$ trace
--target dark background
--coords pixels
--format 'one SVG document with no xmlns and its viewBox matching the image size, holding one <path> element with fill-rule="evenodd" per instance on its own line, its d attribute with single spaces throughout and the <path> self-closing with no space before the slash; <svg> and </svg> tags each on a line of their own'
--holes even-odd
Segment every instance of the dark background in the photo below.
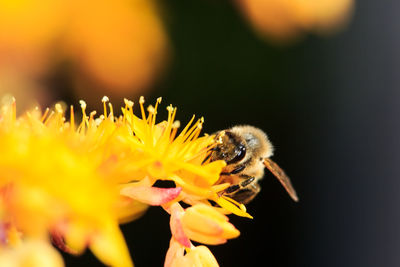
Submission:
<svg viewBox="0 0 400 267">
<path fill-rule="evenodd" d="M 248 207 L 248 211 L 254 216 L 253 220 L 231 216 L 231 220 L 241 232 L 241 236 L 223 245 L 210 247 L 221 266 L 364 266 L 400 266 L 400 180 L 400 119 L 400 80 L 399 76 L 400 24 L 400 2 L 364 0 L 357 2 L 353 19 L 347 30 L 328 38 L 309 36 L 291 46 L 279 47 L 257 38 L 230 1 L 200 0 L 170 1 L 164 3 L 168 31 L 174 52 L 169 70 L 147 98 L 149 102 L 162 95 L 164 103 L 178 106 L 178 118 L 185 124 L 193 113 L 205 117 L 205 131 L 209 133 L 238 124 L 251 124 L 265 130 L 276 148 L 274 159 L 290 176 L 300 198 L 300 203 L 294 203 L 272 175 L 267 174 L 262 182 L 262 192 Z M 160 209 L 152 208 L 143 218 L 122 227 L 136 266 L 162 266 L 170 237 L 167 214 Z M 89 252 L 82 257 L 77 258 L 66 256 L 66 266 L 102 266 Z"/>
</svg>

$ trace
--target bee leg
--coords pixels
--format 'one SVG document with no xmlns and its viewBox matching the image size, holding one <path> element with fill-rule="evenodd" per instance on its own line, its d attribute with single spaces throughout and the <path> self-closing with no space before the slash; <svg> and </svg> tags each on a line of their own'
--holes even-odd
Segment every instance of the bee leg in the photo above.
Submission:
<svg viewBox="0 0 400 267">
<path fill-rule="evenodd" d="M 230 194 L 235 192 L 241 189 L 246 187 L 250 184 L 254 182 L 255 178 L 250 176 L 247 176 L 246 174 L 246 180 L 242 181 L 241 183 L 230 186 L 227 188 L 226 188 L 224 192 L 227 194 Z M 241 177 L 244 176 L 243 174 Z"/>
<path fill-rule="evenodd" d="M 235 192 L 239 190 L 240 190 L 240 186 L 239 184 L 235 184 L 235 185 L 230 186 L 223 191 L 223 193 L 228 194 L 230 194 Z"/>
<path fill-rule="evenodd" d="M 231 197 L 235 200 L 243 204 L 246 204 L 253 200 L 260 191 L 261 189 L 260 185 L 256 182 L 253 182 L 246 187 L 239 190 L 232 194 Z"/>
<path fill-rule="evenodd" d="M 229 187 L 224 190 L 224 194 L 226 194 L 233 198 L 235 200 L 241 203 L 246 204 L 248 203 L 260 192 L 261 188 L 257 181 L 256 181 L 254 177 L 244 175 L 239 176 L 244 179 L 246 179 L 245 180 L 238 184 L 233 185 Z"/>
<path fill-rule="evenodd" d="M 240 173 L 245 167 L 245 165 L 238 165 L 236 168 L 229 172 L 221 172 L 221 175 L 230 175 Z"/>
<path fill-rule="evenodd" d="M 240 185 L 242 188 L 247 187 L 247 186 L 255 181 L 255 177 L 250 177 L 250 175 L 247 179 L 240 183 Z"/>
</svg>

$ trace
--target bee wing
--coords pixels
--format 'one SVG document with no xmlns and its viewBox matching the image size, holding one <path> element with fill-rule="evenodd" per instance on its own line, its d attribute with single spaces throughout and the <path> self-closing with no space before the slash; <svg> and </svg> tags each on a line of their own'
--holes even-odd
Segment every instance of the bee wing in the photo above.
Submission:
<svg viewBox="0 0 400 267">
<path fill-rule="evenodd" d="M 280 182 L 286 190 L 292 199 L 297 202 L 299 200 L 295 190 L 294 189 L 291 182 L 289 177 L 286 174 L 275 162 L 268 158 L 264 159 L 264 164 L 271 172 Z"/>
</svg>

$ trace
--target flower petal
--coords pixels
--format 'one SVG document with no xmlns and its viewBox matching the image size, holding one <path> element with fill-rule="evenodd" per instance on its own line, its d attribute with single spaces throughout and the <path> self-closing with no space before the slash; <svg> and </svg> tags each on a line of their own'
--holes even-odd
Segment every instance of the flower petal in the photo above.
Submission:
<svg viewBox="0 0 400 267">
<path fill-rule="evenodd" d="M 178 185 L 182 187 L 184 190 L 184 191 L 194 195 L 205 197 L 208 197 L 212 192 L 210 188 L 205 188 L 197 186 L 189 182 L 177 175 L 172 175 L 170 178 Z"/>
<path fill-rule="evenodd" d="M 178 257 L 172 262 L 171 266 L 176 267 L 196 266 L 197 267 L 219 267 L 218 263 L 215 258 L 211 252 L 207 247 L 203 246 L 198 246 L 190 249 L 188 253 L 184 256 Z"/>
<path fill-rule="evenodd" d="M 206 235 L 197 231 L 193 231 L 192 229 L 185 228 L 185 232 L 190 239 L 196 242 L 197 242 L 209 245 L 218 245 L 223 244 L 227 242 L 227 239 L 219 235 Z"/>
<path fill-rule="evenodd" d="M 185 233 L 183 228 L 181 219 L 184 213 L 184 211 L 180 204 L 176 202 L 176 203 L 172 204 L 170 208 L 171 211 L 170 226 L 173 237 L 182 245 L 188 248 L 192 247 L 191 246 L 191 243 L 189 239 Z"/>
<path fill-rule="evenodd" d="M 181 187 L 171 188 L 163 188 L 153 187 L 141 186 L 137 186 L 131 185 L 133 186 L 127 186 L 121 189 L 120 194 L 137 200 L 150 205 L 157 206 L 164 204 L 176 198 L 180 193 L 182 189 Z"/>
<path fill-rule="evenodd" d="M 111 266 L 129 267 L 133 266 L 126 243 L 120 230 L 115 222 L 106 222 L 103 228 L 91 238 L 90 243 L 90 248 L 95 255 L 104 263 Z"/>
<path fill-rule="evenodd" d="M 143 215 L 147 210 L 149 206 L 148 204 L 138 201 L 129 197 L 124 196 L 120 195 L 119 200 L 115 203 L 114 208 L 120 224 L 127 223 L 137 219 Z"/>
<path fill-rule="evenodd" d="M 170 245 L 167 252 L 164 264 L 164 267 L 168 267 L 172 266 L 173 261 L 178 258 L 184 256 L 184 246 L 182 246 L 173 236 L 170 241 Z"/>
<path fill-rule="evenodd" d="M 218 212 L 216 208 L 208 205 L 202 204 L 198 204 L 186 209 L 184 214 L 182 218 L 182 224 L 186 234 L 190 239 L 199 242 L 213 245 L 225 243 L 229 239 L 238 237 L 240 233 L 232 224 L 228 222 L 228 217 Z"/>
<path fill-rule="evenodd" d="M 207 267 L 215 267 L 219 266 L 217 261 L 214 256 L 209 249 L 205 246 L 197 246 L 195 249 L 196 252 L 198 257 L 199 258 L 202 265 L 202 266 Z"/>
<path fill-rule="evenodd" d="M 206 164 L 208 165 L 195 165 L 190 163 L 178 161 L 174 163 L 181 168 L 186 170 L 194 174 L 196 174 L 200 176 L 204 181 L 210 185 L 213 185 L 220 177 L 220 173 L 222 169 L 222 168 L 226 166 L 225 162 L 221 160 L 219 160 Z"/>
<path fill-rule="evenodd" d="M 69 247 L 66 243 L 63 236 L 62 236 L 61 232 L 55 230 L 51 232 L 51 240 L 54 246 L 55 246 L 62 251 L 71 254 L 78 254 L 77 251 L 74 250 Z"/>
<path fill-rule="evenodd" d="M 246 217 L 252 219 L 253 217 L 245 211 L 244 210 L 240 208 L 231 201 L 228 201 L 232 199 L 223 196 L 222 197 L 218 197 L 214 199 L 215 202 L 223 208 L 231 212 L 236 215 L 243 217 Z"/>
</svg>

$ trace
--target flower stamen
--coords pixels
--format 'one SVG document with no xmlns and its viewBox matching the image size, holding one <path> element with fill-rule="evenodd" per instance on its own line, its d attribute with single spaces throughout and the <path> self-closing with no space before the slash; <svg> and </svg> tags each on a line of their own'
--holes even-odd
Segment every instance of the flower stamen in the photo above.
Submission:
<svg viewBox="0 0 400 267">
<path fill-rule="evenodd" d="M 170 137 L 170 141 L 173 141 L 175 137 L 179 127 L 180 127 L 180 121 L 174 121 L 171 126 L 172 130 Z"/>
<path fill-rule="evenodd" d="M 50 110 L 51 109 L 47 108 L 46 109 L 40 120 L 42 123 L 43 123 L 47 116 Z"/>
<path fill-rule="evenodd" d="M 74 114 L 74 109 L 72 104 L 70 107 L 70 126 L 71 132 L 74 132 L 75 131 L 75 127 Z"/>
<path fill-rule="evenodd" d="M 85 101 L 81 100 L 79 102 L 81 107 L 82 113 L 82 120 L 78 128 L 78 132 L 82 133 L 83 135 L 85 132 L 85 126 L 88 125 L 86 112 L 86 108 L 87 106 Z"/>
<path fill-rule="evenodd" d="M 111 103 L 108 103 L 110 111 L 110 115 L 109 116 L 112 121 L 114 120 L 113 107 Z"/>
<path fill-rule="evenodd" d="M 51 111 L 49 115 L 47 117 L 43 123 L 43 124 L 47 126 L 50 120 L 53 116 L 55 113 L 54 111 Z"/>
<path fill-rule="evenodd" d="M 127 118 L 126 112 L 132 111 L 132 108 L 134 104 L 134 102 L 129 100 L 125 98 L 124 99 L 125 107 L 123 111 L 123 123 L 127 122 L 126 121 L 126 116 Z"/>
<path fill-rule="evenodd" d="M 109 102 L 109 98 L 107 96 L 103 96 L 102 100 L 103 104 L 104 113 L 104 117 L 107 118 L 107 107 L 106 102 Z"/>
<path fill-rule="evenodd" d="M 193 122 L 194 118 L 195 120 L 195 115 L 193 115 L 191 119 L 187 124 L 183 130 L 182 130 L 178 136 L 174 141 L 175 142 L 180 143 L 184 143 L 185 137 L 185 135 L 190 126 Z"/>
<path fill-rule="evenodd" d="M 96 111 L 92 111 L 89 115 L 90 116 L 89 121 L 89 123 L 92 123 L 94 120 L 94 116 L 95 116 L 97 112 Z"/>
<path fill-rule="evenodd" d="M 141 109 L 142 119 L 143 121 L 147 121 L 145 112 L 144 107 L 145 100 L 143 96 L 141 96 L 139 100 L 140 107 Z"/>
<path fill-rule="evenodd" d="M 15 122 L 16 120 L 16 101 L 15 97 L 12 97 L 12 101 L 11 99 L 12 103 L 11 105 L 12 109 L 12 118 L 11 116 L 12 122 Z"/>
</svg>

